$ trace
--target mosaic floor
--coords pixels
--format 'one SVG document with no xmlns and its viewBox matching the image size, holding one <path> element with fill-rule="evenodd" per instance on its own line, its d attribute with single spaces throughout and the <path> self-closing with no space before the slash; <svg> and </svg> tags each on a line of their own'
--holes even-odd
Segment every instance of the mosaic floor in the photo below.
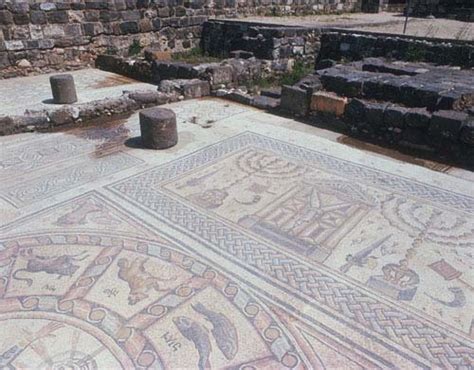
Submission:
<svg viewBox="0 0 474 370">
<path fill-rule="evenodd" d="M 178 116 L 180 139 L 178 146 L 162 152 L 139 149 L 137 114 L 100 128 L 77 129 L 62 133 L 19 135 L 1 138 L 0 175 L 1 236 L 0 251 L 0 368 L 167 369 L 194 369 L 453 368 L 468 369 L 474 367 L 474 191 L 472 176 L 469 172 L 443 173 L 355 149 L 336 142 L 338 135 L 234 104 L 213 99 L 171 104 Z"/>
</svg>

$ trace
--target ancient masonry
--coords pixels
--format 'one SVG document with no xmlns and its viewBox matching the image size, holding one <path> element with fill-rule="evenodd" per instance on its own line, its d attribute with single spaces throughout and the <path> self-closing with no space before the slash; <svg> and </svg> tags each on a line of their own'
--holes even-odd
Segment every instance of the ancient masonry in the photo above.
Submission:
<svg viewBox="0 0 474 370">
<path fill-rule="evenodd" d="M 415 0 L 413 3 L 413 10 L 414 14 L 424 16 L 429 15 L 433 15 L 441 17 L 447 17 L 465 21 L 474 21 L 474 3 L 469 0 Z"/>
<path fill-rule="evenodd" d="M 200 44 L 203 25 L 209 18 L 242 16 L 254 14 L 263 15 L 312 14 L 317 13 L 358 11 L 375 12 L 382 10 L 391 10 L 402 11 L 405 5 L 405 1 L 379 0 L 307 0 L 295 3 L 291 0 L 251 0 L 201 0 L 131 1 L 127 0 L 99 1 L 74 0 L 51 2 L 29 0 L 27 1 L 0 1 L 0 78 L 11 77 L 28 74 L 32 72 L 48 72 L 59 69 L 73 69 L 92 64 L 98 54 L 124 54 L 139 52 L 141 48 L 151 45 L 158 45 L 162 50 L 181 51 L 193 48 Z M 473 8 L 469 0 L 414 0 L 412 10 L 415 15 L 426 15 L 447 16 L 464 20 L 473 20 Z"/>
<path fill-rule="evenodd" d="M 163 50 L 179 51 L 189 49 L 199 45 L 203 23 L 210 17 L 252 14 L 291 14 L 334 11 L 352 11 L 360 9 L 360 0 L 343 1 L 309 0 L 300 5 L 290 5 L 291 1 L 283 0 L 270 2 L 265 0 L 252 1 L 194 0 L 196 1 L 170 0 L 161 2 L 149 1 L 79 1 L 41 2 L 30 0 L 25 2 L 13 1 L 0 1 L 0 68 L 4 77 L 11 77 L 23 70 L 24 74 L 31 71 L 47 72 L 59 66 L 74 68 L 91 63 L 97 55 L 105 53 L 125 54 L 131 50 L 153 44 L 159 44 Z"/>
</svg>

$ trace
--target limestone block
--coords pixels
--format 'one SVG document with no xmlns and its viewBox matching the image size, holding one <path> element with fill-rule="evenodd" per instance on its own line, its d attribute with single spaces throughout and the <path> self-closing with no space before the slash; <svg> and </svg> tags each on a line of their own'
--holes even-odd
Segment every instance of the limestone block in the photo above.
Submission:
<svg viewBox="0 0 474 370">
<path fill-rule="evenodd" d="M 298 87 L 290 86 L 283 86 L 282 91 L 280 107 L 284 110 L 294 114 L 298 116 L 305 116 L 308 112 L 309 108 L 310 98 L 306 90 Z"/>
<path fill-rule="evenodd" d="M 348 122 L 356 125 L 359 123 L 363 122 L 365 119 L 366 109 L 366 105 L 364 101 L 360 99 L 352 99 L 347 105 L 345 110 L 344 119 Z"/>
<path fill-rule="evenodd" d="M 83 35 L 83 31 L 81 25 L 79 24 L 67 24 L 64 29 L 65 33 L 66 36 L 75 37 L 79 37 Z"/>
<path fill-rule="evenodd" d="M 14 40 L 26 40 L 32 37 L 30 35 L 30 30 L 28 26 L 24 25 L 25 26 L 16 26 L 11 28 L 11 34 L 13 36 L 9 39 Z"/>
<path fill-rule="evenodd" d="M 121 13 L 121 16 L 124 21 L 137 21 L 141 19 L 140 11 L 136 10 L 128 10 Z"/>
<path fill-rule="evenodd" d="M 392 105 L 387 107 L 384 114 L 384 123 L 386 126 L 393 127 L 397 127 L 401 128 L 405 127 L 405 116 L 408 111 L 409 110 L 405 108 L 400 106 Z"/>
<path fill-rule="evenodd" d="M 0 136 L 7 135 L 11 134 L 15 132 L 15 125 L 14 120 L 10 117 L 4 116 L 0 116 Z"/>
<path fill-rule="evenodd" d="M 6 50 L 13 51 L 17 50 L 21 50 L 25 48 L 23 42 L 19 40 L 10 40 L 8 41 L 4 41 Z"/>
<path fill-rule="evenodd" d="M 28 13 L 19 13 L 13 15 L 14 23 L 18 25 L 25 25 L 29 23 L 30 22 L 30 18 Z"/>
<path fill-rule="evenodd" d="M 431 114 L 424 108 L 412 108 L 408 110 L 405 116 L 405 122 L 408 127 L 427 129 L 429 126 L 431 119 Z"/>
<path fill-rule="evenodd" d="M 89 23 L 84 23 L 82 26 L 84 31 L 84 35 L 89 36 L 95 36 L 99 34 L 103 33 L 104 30 L 102 24 L 98 22 L 93 22 Z"/>
<path fill-rule="evenodd" d="M 468 122 L 468 114 L 463 112 L 451 111 L 438 111 L 434 112 L 430 123 L 429 130 L 430 135 L 455 140 L 458 138 L 460 131 L 464 124 Z"/>
<path fill-rule="evenodd" d="M 152 26 L 155 31 L 159 31 L 162 27 L 162 20 L 160 18 L 156 18 L 152 20 Z"/>
<path fill-rule="evenodd" d="M 260 94 L 262 96 L 264 96 L 276 99 L 280 99 L 281 97 L 281 87 L 269 87 L 271 88 L 267 88 L 261 89 Z"/>
<path fill-rule="evenodd" d="M 54 40 L 50 39 L 40 39 L 42 40 L 38 40 L 38 48 L 41 49 L 50 49 L 54 47 L 55 45 Z"/>
<path fill-rule="evenodd" d="M 12 24 L 13 22 L 13 15 L 7 10 L 0 10 L 0 24 Z"/>
<path fill-rule="evenodd" d="M 193 79 L 186 82 L 183 86 L 183 94 L 186 100 L 187 99 L 198 98 L 210 95 L 210 86 L 208 82 L 206 81 L 202 81 L 197 79 Z"/>
<path fill-rule="evenodd" d="M 51 11 L 56 10 L 56 4 L 53 2 L 45 2 L 40 4 L 40 9 L 44 11 Z"/>
<path fill-rule="evenodd" d="M 29 25 L 29 31 L 31 39 L 35 40 L 39 40 L 43 38 L 44 37 L 43 33 L 42 28 L 40 25 L 36 25 L 33 24 Z"/>
<path fill-rule="evenodd" d="M 47 18 L 49 23 L 67 23 L 69 19 L 67 11 L 52 11 L 47 13 Z"/>
<path fill-rule="evenodd" d="M 134 100 L 141 104 L 151 104 L 155 103 L 161 99 L 163 95 L 163 93 L 156 91 L 153 90 L 149 91 L 134 91 L 129 94 L 129 97 Z"/>
<path fill-rule="evenodd" d="M 320 76 L 313 74 L 311 74 L 306 76 L 298 82 L 295 86 L 299 87 L 306 90 L 310 96 L 311 95 L 320 90 L 321 90 L 322 86 L 321 79 L 320 81 Z"/>
<path fill-rule="evenodd" d="M 120 26 L 120 32 L 123 34 L 129 34 L 138 33 L 139 31 L 139 29 L 138 22 L 134 21 L 126 21 L 128 22 L 124 22 L 120 23 L 119 28 Z"/>
<path fill-rule="evenodd" d="M 407 127 L 404 131 L 403 129 L 402 137 L 401 141 L 417 145 L 421 145 L 426 144 L 427 135 L 426 131 L 418 128 L 412 127 Z"/>
<path fill-rule="evenodd" d="M 155 60 L 160 61 L 167 61 L 171 60 L 172 56 L 171 52 L 169 51 L 164 51 L 147 48 L 144 52 L 145 59 L 151 61 Z"/>
<path fill-rule="evenodd" d="M 251 102 L 251 105 L 261 109 L 270 110 L 279 107 L 280 103 L 280 99 L 274 98 L 268 96 L 264 96 L 260 95 L 254 97 Z"/>
<path fill-rule="evenodd" d="M 59 38 L 64 36 L 65 34 L 63 26 L 56 24 L 49 24 L 44 26 L 43 31 L 44 34 L 46 38 Z"/>
<path fill-rule="evenodd" d="M 106 22 L 110 22 L 119 20 L 121 17 L 121 13 L 117 11 L 105 10 L 103 10 L 99 12 L 99 17 L 101 21 Z"/>
<path fill-rule="evenodd" d="M 100 12 L 97 10 L 87 10 L 82 13 L 84 13 L 84 17 L 87 22 L 98 22 L 100 19 Z"/>
<path fill-rule="evenodd" d="M 379 129 L 383 127 L 385 111 L 389 103 L 384 103 L 366 102 L 366 113 L 365 111 L 366 116 L 367 124 L 371 126 L 374 129 Z"/>
<path fill-rule="evenodd" d="M 462 142 L 474 147 L 474 119 L 472 116 L 464 125 L 461 131 L 460 138 Z"/>
<path fill-rule="evenodd" d="M 253 99 L 252 96 L 247 94 L 243 92 L 238 91 L 234 91 L 230 93 L 226 95 L 225 95 L 227 99 L 238 102 L 238 103 L 250 105 L 251 104 Z"/>
<path fill-rule="evenodd" d="M 74 112 L 69 107 L 66 107 L 53 111 L 49 113 L 49 118 L 53 126 L 58 126 L 73 123 L 74 121 Z"/>
<path fill-rule="evenodd" d="M 311 99 L 310 108 L 313 111 L 328 113 L 333 114 L 337 116 L 342 116 L 344 113 L 346 105 L 348 101 L 346 97 L 340 97 L 334 93 L 322 91 L 318 91 L 312 95 Z"/>
<path fill-rule="evenodd" d="M 227 84 L 232 82 L 233 78 L 233 70 L 231 66 L 227 66 L 226 65 L 222 66 L 216 66 L 210 67 L 207 71 L 208 74 L 210 78 L 210 81 L 211 85 Z"/>
<path fill-rule="evenodd" d="M 10 66 L 10 62 L 8 57 L 8 53 L 6 52 L 0 52 L 0 68 L 6 67 Z"/>
</svg>

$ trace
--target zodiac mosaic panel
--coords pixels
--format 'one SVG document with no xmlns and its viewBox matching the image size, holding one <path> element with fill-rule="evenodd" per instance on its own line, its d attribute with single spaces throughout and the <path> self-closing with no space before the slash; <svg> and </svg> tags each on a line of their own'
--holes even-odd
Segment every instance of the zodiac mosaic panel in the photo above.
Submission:
<svg viewBox="0 0 474 370">
<path fill-rule="evenodd" d="M 19 368 L 23 367 L 46 368 L 77 367 L 90 369 L 105 368 L 153 368 L 157 369 L 181 367 L 204 369 L 212 367 L 283 368 L 311 368 L 310 364 L 298 343 L 264 304 L 215 269 L 168 246 L 131 239 L 116 239 L 113 243 L 107 238 L 92 234 L 57 234 L 52 236 L 41 235 L 5 240 L 0 255 L 1 292 L 0 297 L 0 320 L 2 327 L 2 341 L 0 345 L 0 365 L 4 368 Z M 71 254 L 72 249 L 81 251 Z"/>
</svg>

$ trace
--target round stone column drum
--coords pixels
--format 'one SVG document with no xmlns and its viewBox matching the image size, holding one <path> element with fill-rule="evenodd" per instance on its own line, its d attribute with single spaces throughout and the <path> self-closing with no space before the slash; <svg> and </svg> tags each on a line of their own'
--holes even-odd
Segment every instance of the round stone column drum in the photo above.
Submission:
<svg viewBox="0 0 474 370">
<path fill-rule="evenodd" d="M 163 108 L 150 108 L 141 111 L 139 115 L 142 143 L 146 148 L 157 149 L 164 149 L 169 148 L 177 144 L 178 140 L 176 117 L 175 113 L 172 110 Z"/>
<path fill-rule="evenodd" d="M 49 77 L 53 96 L 54 103 L 59 104 L 70 104 L 76 102 L 77 98 L 74 80 L 72 75 L 68 74 L 62 74 Z"/>
</svg>

